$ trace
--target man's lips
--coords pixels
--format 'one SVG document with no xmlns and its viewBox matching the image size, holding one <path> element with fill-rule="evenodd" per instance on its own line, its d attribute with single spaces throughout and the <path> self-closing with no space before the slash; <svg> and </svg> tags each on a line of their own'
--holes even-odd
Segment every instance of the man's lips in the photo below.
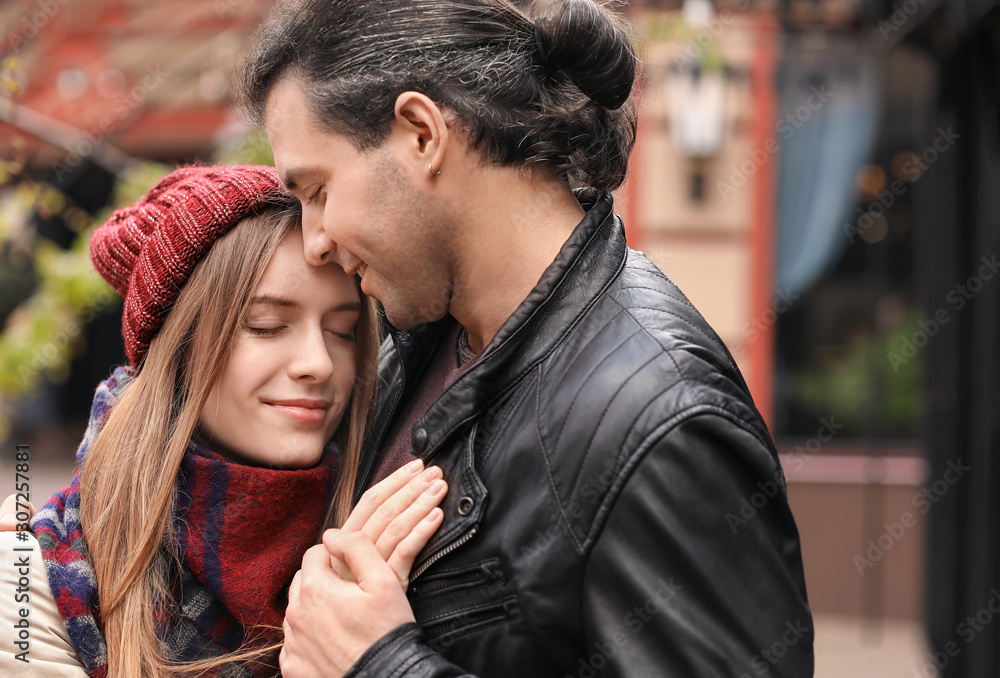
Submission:
<svg viewBox="0 0 1000 678">
<path fill-rule="evenodd" d="M 331 405 L 330 401 L 314 399 L 292 399 L 288 400 L 275 400 L 263 401 L 279 413 L 295 421 L 306 424 L 316 425 L 324 423 Z"/>
<path fill-rule="evenodd" d="M 367 264 L 359 259 L 358 259 L 356 264 L 351 266 L 342 266 L 342 267 L 347 275 L 352 277 L 356 275 L 362 278 L 367 268 Z"/>
</svg>

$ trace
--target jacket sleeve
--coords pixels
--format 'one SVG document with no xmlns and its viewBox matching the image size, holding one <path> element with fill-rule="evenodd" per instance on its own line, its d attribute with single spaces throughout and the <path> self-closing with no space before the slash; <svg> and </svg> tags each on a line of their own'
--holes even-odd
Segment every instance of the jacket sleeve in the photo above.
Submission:
<svg viewBox="0 0 1000 678">
<path fill-rule="evenodd" d="M 22 542 L 15 532 L 2 532 L 0 536 L 0 630 L 0 675 L 6 676 L 60 678 L 86 678 L 87 674 L 70 642 L 50 588 L 39 545 L 34 536 L 28 533 Z"/>
<path fill-rule="evenodd" d="M 367 650 L 354 666 L 345 674 L 344 678 L 383 678 L 387 676 L 414 678 L 475 678 L 434 651 L 424 642 L 423 632 L 417 624 L 411 623 L 399 627 L 384 636 Z"/>
<path fill-rule="evenodd" d="M 581 652 L 575 665 L 566 667 L 566 674 L 594 678 L 637 678 L 655 675 L 667 678 L 758 678 L 807 678 L 813 676 L 813 625 L 806 598 L 797 531 L 787 503 L 784 479 L 772 446 L 736 417 L 720 410 L 690 416 L 666 432 L 649 436 L 644 445 L 623 464 L 620 483 L 604 508 L 605 521 L 589 553 L 582 589 Z M 414 678 L 472 678 L 429 648 L 415 623 L 400 627 L 375 643 L 347 675 L 351 678 L 403 677 Z"/>
<path fill-rule="evenodd" d="M 651 676 L 755 678 L 759 676 L 804 678 L 813 675 L 813 624 L 806 598 L 797 531 L 786 500 L 784 477 L 770 441 L 764 442 L 749 426 L 724 411 L 693 415 L 658 438 L 650 438 L 633 460 L 588 560 L 583 587 L 583 619 L 586 648 L 572 674 L 607 678 Z"/>
</svg>

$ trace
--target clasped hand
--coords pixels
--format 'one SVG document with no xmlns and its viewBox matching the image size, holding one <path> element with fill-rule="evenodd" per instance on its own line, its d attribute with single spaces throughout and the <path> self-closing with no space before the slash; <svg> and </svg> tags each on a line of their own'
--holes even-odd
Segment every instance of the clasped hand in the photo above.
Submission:
<svg viewBox="0 0 1000 678">
<path fill-rule="evenodd" d="M 447 490 L 440 468 L 425 468 L 418 459 L 367 491 L 341 529 L 330 529 L 323 535 L 322 544 L 310 548 L 303 557 L 302 567 L 292 580 L 284 625 L 284 644 L 280 656 L 280 667 L 284 678 L 339 677 L 348 671 L 374 642 L 396 627 L 415 620 L 405 594 L 414 560 L 441 524 L 444 514 L 438 506 Z"/>
</svg>

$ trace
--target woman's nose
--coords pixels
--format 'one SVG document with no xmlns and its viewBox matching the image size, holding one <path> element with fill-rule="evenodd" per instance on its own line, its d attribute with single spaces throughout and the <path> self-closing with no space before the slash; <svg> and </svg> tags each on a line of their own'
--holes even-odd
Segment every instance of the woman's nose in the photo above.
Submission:
<svg viewBox="0 0 1000 678">
<path fill-rule="evenodd" d="M 293 349 L 294 353 L 290 358 L 289 367 L 289 374 L 294 379 L 308 379 L 320 382 L 324 382 L 330 379 L 334 371 L 334 363 L 328 348 L 324 330 L 320 327 L 303 329 L 297 344 Z"/>
</svg>

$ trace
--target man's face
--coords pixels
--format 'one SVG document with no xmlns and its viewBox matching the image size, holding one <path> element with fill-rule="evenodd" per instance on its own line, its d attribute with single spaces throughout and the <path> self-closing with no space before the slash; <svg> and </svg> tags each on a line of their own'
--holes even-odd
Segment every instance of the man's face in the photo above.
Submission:
<svg viewBox="0 0 1000 678">
<path fill-rule="evenodd" d="M 279 175 L 288 188 L 302 203 L 305 258 L 312 266 L 335 260 L 349 275 L 359 274 L 363 291 L 382 302 L 390 323 L 401 329 L 410 329 L 418 324 L 442 318 L 448 310 L 451 294 L 453 233 L 447 216 L 427 197 L 409 152 L 416 140 L 394 130 L 380 147 L 361 153 L 342 135 L 325 130 L 310 110 L 299 82 L 291 76 L 278 81 L 268 98 L 266 126 Z"/>
</svg>

